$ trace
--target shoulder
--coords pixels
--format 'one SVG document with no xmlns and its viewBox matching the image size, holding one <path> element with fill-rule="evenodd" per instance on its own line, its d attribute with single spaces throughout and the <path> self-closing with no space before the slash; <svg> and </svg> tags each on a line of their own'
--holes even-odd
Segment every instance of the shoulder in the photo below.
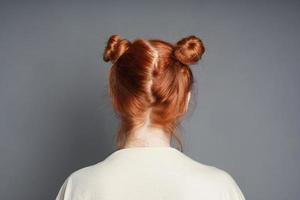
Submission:
<svg viewBox="0 0 300 200">
<path fill-rule="evenodd" d="M 93 180 L 94 179 L 96 179 L 99 174 L 100 172 L 101 174 L 101 168 L 103 168 L 105 164 L 104 160 L 95 164 L 89 165 L 78 169 L 74 171 L 70 174 L 68 178 L 73 182 L 71 183 L 89 182 Z"/>
<path fill-rule="evenodd" d="M 187 162 L 189 162 L 189 172 L 192 176 L 191 180 L 195 180 L 196 181 L 198 186 L 201 185 L 201 188 L 205 187 L 206 189 L 210 191 L 214 191 L 218 193 L 218 197 L 220 195 L 222 200 L 245 200 L 244 194 L 242 192 L 239 186 L 234 178 L 229 172 L 224 169 L 215 166 L 202 163 L 192 159 L 193 158 L 187 157 Z"/>
<path fill-rule="evenodd" d="M 204 163 L 196 160 L 185 154 L 181 154 L 183 158 L 183 163 L 187 168 L 187 170 L 195 175 L 198 175 L 205 176 L 209 179 L 215 182 L 219 182 L 217 183 L 224 182 L 222 181 L 231 176 L 230 175 L 230 174 L 224 170 L 215 166 Z"/>
<path fill-rule="evenodd" d="M 73 200 L 76 196 L 76 199 L 87 199 L 89 195 L 88 189 L 89 190 L 94 184 L 95 186 L 95 181 L 103 180 L 101 179 L 97 179 L 96 173 L 95 173 L 98 168 L 101 168 L 103 161 L 101 161 L 101 162 L 81 168 L 78 169 L 69 174 L 65 179 L 58 192 L 56 196 L 56 200 L 67 200 L 71 199 Z"/>
<path fill-rule="evenodd" d="M 219 168 L 215 167 L 212 168 L 215 168 L 215 171 L 218 177 L 219 185 L 220 192 L 223 200 L 245 200 L 245 197 L 239 186 L 237 182 L 234 178 L 229 172 Z"/>
</svg>

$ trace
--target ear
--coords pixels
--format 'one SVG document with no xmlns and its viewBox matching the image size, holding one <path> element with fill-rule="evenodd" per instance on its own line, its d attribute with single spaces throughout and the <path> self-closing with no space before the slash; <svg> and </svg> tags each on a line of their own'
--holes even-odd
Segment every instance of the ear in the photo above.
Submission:
<svg viewBox="0 0 300 200">
<path fill-rule="evenodd" d="M 191 93 L 189 90 L 187 97 L 186 110 L 187 112 L 188 108 L 190 99 Z"/>
<path fill-rule="evenodd" d="M 191 93 L 189 90 L 187 100 L 187 104 L 189 104 Z"/>
</svg>

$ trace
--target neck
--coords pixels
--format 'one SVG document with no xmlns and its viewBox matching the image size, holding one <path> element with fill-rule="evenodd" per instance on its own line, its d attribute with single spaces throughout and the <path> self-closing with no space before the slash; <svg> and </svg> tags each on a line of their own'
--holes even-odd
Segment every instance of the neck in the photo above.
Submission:
<svg viewBox="0 0 300 200">
<path fill-rule="evenodd" d="M 137 147 L 148 147 L 163 146 L 170 147 L 171 139 L 170 135 L 166 133 L 161 129 L 159 128 L 155 128 L 147 126 L 146 126 L 135 129 L 130 135 L 129 135 L 125 143 L 124 148 Z"/>
</svg>

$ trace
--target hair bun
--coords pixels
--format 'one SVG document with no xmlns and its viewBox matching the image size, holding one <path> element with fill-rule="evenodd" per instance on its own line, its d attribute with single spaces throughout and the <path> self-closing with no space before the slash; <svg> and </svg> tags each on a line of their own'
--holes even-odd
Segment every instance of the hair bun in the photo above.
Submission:
<svg viewBox="0 0 300 200">
<path fill-rule="evenodd" d="M 128 40 L 124 39 L 120 39 L 122 38 L 118 35 L 111 35 L 107 42 L 103 55 L 103 60 L 106 62 L 111 61 L 112 63 L 116 62 L 121 55 L 128 49 L 131 43 Z"/>
<path fill-rule="evenodd" d="M 188 65 L 196 63 L 200 60 L 202 56 L 205 51 L 205 48 L 203 44 L 202 40 L 197 37 L 193 35 L 191 35 L 189 36 L 184 38 L 177 42 L 174 49 L 174 54 L 178 61 L 179 61 L 184 64 Z"/>
</svg>

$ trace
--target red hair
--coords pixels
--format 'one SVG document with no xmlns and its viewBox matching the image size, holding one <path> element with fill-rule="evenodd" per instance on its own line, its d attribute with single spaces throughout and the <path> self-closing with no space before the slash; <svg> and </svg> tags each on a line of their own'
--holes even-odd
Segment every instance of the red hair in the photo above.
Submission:
<svg viewBox="0 0 300 200">
<path fill-rule="evenodd" d="M 193 35 L 183 38 L 174 45 L 164 41 L 156 39 L 147 40 L 139 38 L 131 42 L 125 39 L 121 39 L 119 35 L 112 35 L 107 42 L 103 55 L 103 60 L 106 62 L 111 61 L 113 65 L 110 69 L 109 76 L 109 94 L 112 100 L 113 107 L 117 115 L 121 120 L 121 124 L 117 136 L 117 149 L 123 148 L 127 138 L 134 129 L 144 124 L 147 118 L 150 120 L 149 126 L 163 129 L 165 133 L 175 137 L 177 143 L 182 151 L 182 143 L 180 137 L 176 134 L 176 129 L 187 110 L 187 98 L 188 94 L 192 89 L 194 81 L 192 72 L 189 65 L 194 64 L 200 59 L 205 50 L 203 43 L 199 38 Z"/>
</svg>

